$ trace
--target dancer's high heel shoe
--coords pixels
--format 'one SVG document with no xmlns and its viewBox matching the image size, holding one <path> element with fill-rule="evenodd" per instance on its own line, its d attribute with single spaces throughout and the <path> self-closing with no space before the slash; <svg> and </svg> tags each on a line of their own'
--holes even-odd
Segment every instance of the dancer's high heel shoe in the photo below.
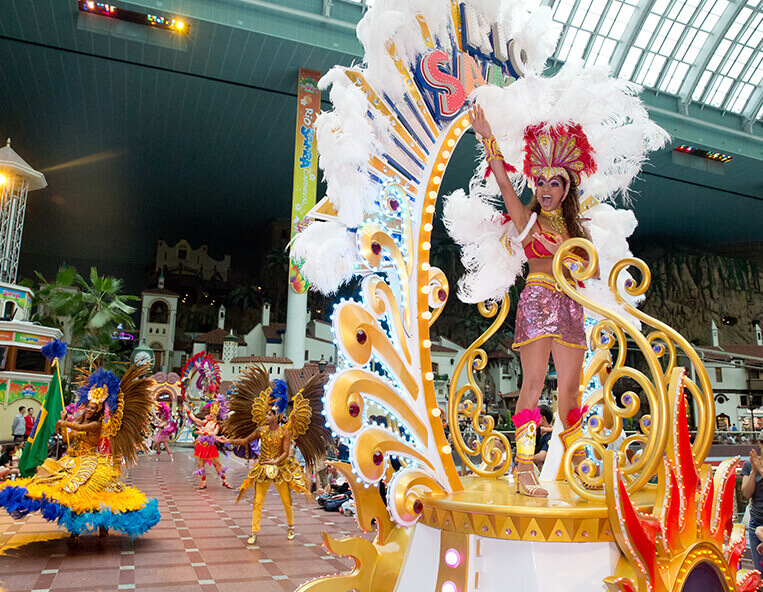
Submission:
<svg viewBox="0 0 763 592">
<path fill-rule="evenodd" d="M 515 468 L 514 477 L 517 492 L 529 497 L 544 498 L 548 497 L 548 491 L 540 485 L 537 479 L 536 473 L 534 469 L 520 471 Z M 519 475 L 531 475 L 532 479 L 532 484 L 526 485 L 519 480 Z"/>
</svg>

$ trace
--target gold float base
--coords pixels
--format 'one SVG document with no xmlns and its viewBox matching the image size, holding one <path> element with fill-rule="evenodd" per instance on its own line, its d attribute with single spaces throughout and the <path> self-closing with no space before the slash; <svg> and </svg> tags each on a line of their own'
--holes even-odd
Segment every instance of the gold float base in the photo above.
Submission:
<svg viewBox="0 0 763 592">
<path fill-rule="evenodd" d="M 485 479 L 474 477 L 463 477 L 464 491 L 444 496 L 422 496 L 423 507 L 420 523 L 440 530 L 492 538 L 541 542 L 614 542 L 615 538 L 609 520 L 605 501 L 586 501 L 578 497 L 565 482 L 541 482 L 550 494 L 547 498 L 532 498 L 516 492 L 514 483 L 507 479 Z M 642 512 L 651 512 L 655 502 L 656 488 L 649 485 L 632 496 L 633 505 Z"/>
</svg>

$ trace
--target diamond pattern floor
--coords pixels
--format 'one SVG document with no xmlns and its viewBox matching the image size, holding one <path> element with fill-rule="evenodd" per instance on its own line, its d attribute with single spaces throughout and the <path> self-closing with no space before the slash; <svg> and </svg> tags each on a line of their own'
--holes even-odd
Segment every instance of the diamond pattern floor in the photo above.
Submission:
<svg viewBox="0 0 763 592">
<path fill-rule="evenodd" d="M 0 592 L 115 592 L 123 590 L 139 590 L 149 592 L 291 592 L 305 582 L 326 574 L 347 571 L 353 567 L 352 559 L 330 555 L 322 545 L 321 532 L 326 531 L 335 537 L 359 535 L 372 539 L 375 533 L 363 533 L 353 518 L 326 512 L 302 496 L 294 496 L 296 539 L 287 541 L 284 512 L 275 489 L 270 489 L 264 505 L 261 531 L 256 546 L 247 546 L 246 542 L 251 526 L 252 489 L 245 500 L 235 505 L 236 491 L 222 488 L 219 479 L 208 469 L 208 489 L 197 491 L 198 478 L 191 474 L 196 467 L 190 449 L 175 450 L 175 462 L 170 462 L 165 454 L 158 463 L 142 455 L 126 481 L 158 500 L 162 521 L 145 535 L 136 539 L 112 535 L 102 540 L 95 536 L 82 536 L 76 546 L 67 545 L 68 534 L 35 514 L 16 522 L 3 511 L 0 517 Z M 240 459 L 229 456 L 228 480 L 235 486 L 243 481 L 247 469 Z"/>
</svg>

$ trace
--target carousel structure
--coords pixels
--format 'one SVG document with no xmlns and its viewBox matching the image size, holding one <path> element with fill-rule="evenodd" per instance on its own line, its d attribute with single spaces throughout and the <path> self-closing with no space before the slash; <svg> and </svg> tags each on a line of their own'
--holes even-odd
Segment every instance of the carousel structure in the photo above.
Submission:
<svg viewBox="0 0 763 592">
<path fill-rule="evenodd" d="M 338 464 L 352 485 L 360 527 L 376 531 L 376 539 L 323 537 L 330 552 L 355 558 L 353 572 L 320 578 L 301 586 L 300 592 L 380 591 L 453 592 L 482 591 L 754 591 L 760 582 L 760 573 L 737 568 L 746 544 L 742 530 L 733 528 L 736 458 L 713 470 L 704 462 L 713 439 L 714 405 L 710 382 L 699 355 L 678 332 L 636 308 L 652 279 L 646 263 L 631 256 L 626 241 L 636 224 L 631 212 L 612 206 L 637 174 L 648 152 L 662 146 L 668 137 L 649 120 L 633 85 L 610 79 L 607 72 L 569 63 L 551 76 L 540 74 L 556 40 L 547 7 L 528 14 L 520 2 L 379 0 L 357 27 L 366 51 L 364 66 L 334 68 L 320 83 L 331 87 L 332 111 L 321 115 L 317 123 L 319 153 L 328 184 L 327 196 L 311 213 L 315 220 L 296 238 L 291 251 L 312 287 L 329 294 L 352 278 L 360 278 L 360 298 L 338 303 L 332 319 L 341 360 L 326 387 L 324 404 L 327 427 L 350 443 L 350 462 Z M 589 351 L 580 382 L 581 405 L 587 406 L 583 436 L 565 451 L 555 436 L 540 481 L 549 497 L 535 498 L 517 494 L 509 471 L 513 454 L 510 443 L 483 412 L 483 397 L 474 374 L 488 364 L 483 345 L 502 326 L 510 310 L 508 289 L 523 266 L 512 257 L 522 248 L 511 226 L 498 221 L 490 197 L 498 192 L 478 169 L 468 195 L 439 196 L 443 174 L 470 126 L 467 107 L 473 98 L 493 110 L 495 138 L 510 163 L 514 154 L 512 130 L 536 110 L 551 111 L 550 121 L 588 121 L 587 136 L 597 156 L 597 170 L 580 183 L 580 203 L 593 240 L 571 239 L 563 244 L 552 261 L 556 288 L 586 308 Z M 460 284 L 459 297 L 476 305 L 491 324 L 456 364 L 445 418 L 436 400 L 430 334 L 452 293 L 444 273 L 430 262 L 431 237 L 438 198 L 443 199 L 454 227 L 470 215 L 475 219 L 471 231 L 485 240 L 475 245 L 458 239 L 469 275 Z M 394 429 L 372 423 L 366 416 L 371 401 L 396 419 Z M 698 431 L 691 441 L 687 424 L 688 408 L 693 411 Z M 627 379 L 641 390 L 616 394 L 618 383 Z M 472 474 L 461 477 L 452 457 L 454 450 Z M 638 433 L 626 437 L 624 427 L 630 418 L 638 418 Z M 458 419 L 464 418 L 477 440 L 466 440 Z M 678 359 L 688 359 L 696 372 L 691 380 Z M 572 251 L 586 253 L 576 265 L 565 264 Z M 447 207 L 460 199 L 466 205 L 456 215 Z M 379 496 L 379 482 L 386 483 L 387 499 Z M 393 472 L 390 461 L 397 458 L 402 468 Z"/>
</svg>

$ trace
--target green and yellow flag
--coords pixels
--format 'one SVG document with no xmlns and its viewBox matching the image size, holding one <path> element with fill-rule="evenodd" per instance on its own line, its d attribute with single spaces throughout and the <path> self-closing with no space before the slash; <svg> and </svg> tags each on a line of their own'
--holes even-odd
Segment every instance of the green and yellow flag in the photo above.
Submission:
<svg viewBox="0 0 763 592">
<path fill-rule="evenodd" d="M 19 463 L 19 470 L 23 478 L 32 476 L 48 456 L 48 441 L 55 432 L 56 423 L 61 418 L 61 414 L 64 408 L 64 404 L 58 360 L 53 361 L 54 373 L 44 404 L 37 417 L 31 433 L 23 450 Z"/>
</svg>

